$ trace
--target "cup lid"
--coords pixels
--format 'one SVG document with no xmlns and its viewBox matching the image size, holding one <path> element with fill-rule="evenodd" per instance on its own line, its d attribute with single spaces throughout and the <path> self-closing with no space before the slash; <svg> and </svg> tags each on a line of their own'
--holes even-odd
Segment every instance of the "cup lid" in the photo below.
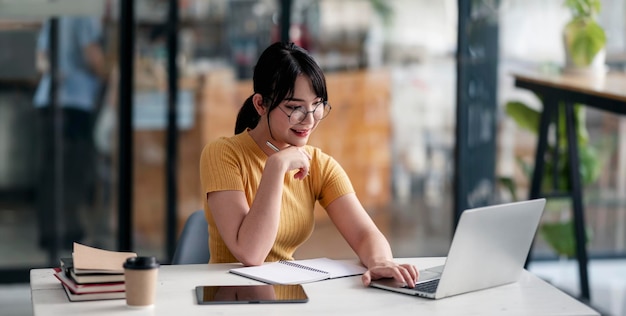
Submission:
<svg viewBox="0 0 626 316">
<path fill-rule="evenodd" d="M 149 269 L 158 268 L 160 265 L 156 259 L 156 257 L 133 257 L 127 258 L 127 259 L 123 265 L 124 269 L 139 269 L 137 270 L 145 269 Z"/>
</svg>

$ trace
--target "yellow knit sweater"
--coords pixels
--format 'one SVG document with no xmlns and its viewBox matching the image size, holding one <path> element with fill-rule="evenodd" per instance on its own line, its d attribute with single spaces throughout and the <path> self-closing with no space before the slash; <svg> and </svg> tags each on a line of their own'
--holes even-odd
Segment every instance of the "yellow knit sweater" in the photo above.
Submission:
<svg viewBox="0 0 626 316">
<path fill-rule="evenodd" d="M 279 227 L 275 243 L 264 261 L 293 260 L 293 254 L 298 247 L 309 238 L 314 227 L 314 205 L 317 200 L 323 208 L 340 196 L 355 192 L 345 172 L 335 159 L 312 146 L 306 145 L 305 150 L 312 156 L 309 176 L 302 180 L 297 180 L 292 177 L 298 170 L 291 171 L 285 175 Z M 200 171 L 205 213 L 209 226 L 210 263 L 228 263 L 237 261 L 225 244 L 218 231 L 210 209 L 208 208 L 206 196 L 209 192 L 229 190 L 244 191 L 248 205 L 252 204 L 260 182 L 267 156 L 246 131 L 228 138 L 224 137 L 206 145 L 202 152 L 200 162 Z"/>
</svg>

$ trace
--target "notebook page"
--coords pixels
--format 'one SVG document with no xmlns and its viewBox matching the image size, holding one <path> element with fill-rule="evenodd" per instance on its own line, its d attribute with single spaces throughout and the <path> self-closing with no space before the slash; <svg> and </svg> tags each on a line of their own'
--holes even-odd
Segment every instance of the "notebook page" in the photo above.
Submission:
<svg viewBox="0 0 626 316">
<path fill-rule="evenodd" d="M 230 272 L 271 284 L 297 284 L 313 282 L 323 280 L 329 278 L 329 274 L 310 270 L 277 262 L 267 263 L 263 265 L 231 269 Z"/>
<path fill-rule="evenodd" d="M 357 275 L 364 274 L 367 270 L 366 268 L 360 265 L 354 263 L 343 261 L 335 260 L 327 258 L 317 258 L 311 259 L 297 260 L 292 262 L 299 264 L 307 266 L 316 269 L 328 272 L 331 278 L 336 278 Z"/>
</svg>

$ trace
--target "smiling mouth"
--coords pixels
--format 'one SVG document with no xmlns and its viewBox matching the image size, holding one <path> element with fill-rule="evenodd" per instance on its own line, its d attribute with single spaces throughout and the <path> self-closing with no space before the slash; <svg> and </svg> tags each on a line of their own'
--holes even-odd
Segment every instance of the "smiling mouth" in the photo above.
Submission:
<svg viewBox="0 0 626 316">
<path fill-rule="evenodd" d="M 298 136 L 302 137 L 307 136 L 310 132 L 310 130 L 306 129 L 308 130 L 301 130 L 291 129 L 292 131 L 293 132 Z"/>
</svg>

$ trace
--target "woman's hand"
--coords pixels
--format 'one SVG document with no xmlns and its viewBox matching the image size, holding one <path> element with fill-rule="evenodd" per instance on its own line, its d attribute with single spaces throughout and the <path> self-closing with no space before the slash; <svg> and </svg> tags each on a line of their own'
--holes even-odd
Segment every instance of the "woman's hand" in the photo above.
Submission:
<svg viewBox="0 0 626 316">
<path fill-rule="evenodd" d="M 390 261 L 387 261 L 378 263 L 368 269 L 362 276 L 362 281 L 365 286 L 369 286 L 372 280 L 387 278 L 393 278 L 397 281 L 406 284 L 409 288 L 414 288 L 419 275 L 418 269 L 414 265 L 408 264 L 400 264 Z"/>
<path fill-rule="evenodd" d="M 302 180 L 307 176 L 309 172 L 311 156 L 301 147 L 292 146 L 281 150 L 270 156 L 270 159 L 279 160 L 282 166 L 284 166 L 284 172 L 298 169 L 299 170 L 294 176 L 294 178 Z"/>
</svg>

